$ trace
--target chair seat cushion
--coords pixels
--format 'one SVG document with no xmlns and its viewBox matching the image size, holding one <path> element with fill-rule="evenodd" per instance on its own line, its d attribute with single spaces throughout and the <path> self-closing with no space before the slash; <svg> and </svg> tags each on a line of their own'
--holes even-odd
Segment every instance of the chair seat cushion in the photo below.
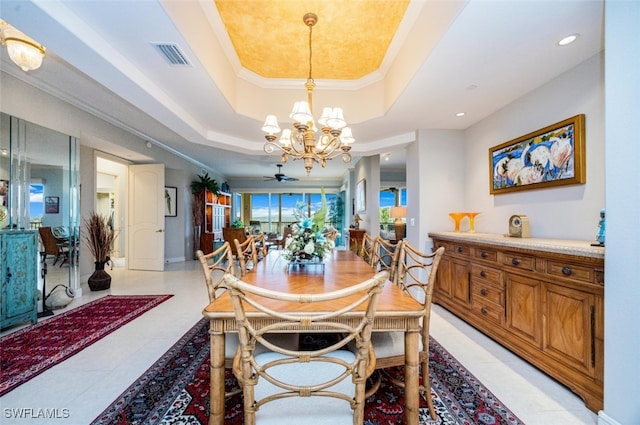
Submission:
<svg viewBox="0 0 640 425">
<path fill-rule="evenodd" d="M 371 342 L 377 358 L 382 358 L 396 356 L 404 354 L 404 332 L 398 332 L 373 332 L 371 338 Z M 421 337 L 419 340 L 419 351 L 422 351 L 423 347 Z"/>
<path fill-rule="evenodd" d="M 298 349 L 299 339 L 299 335 L 296 333 L 284 333 L 280 334 L 269 334 L 266 338 L 270 341 L 279 346 L 294 350 Z M 235 357 L 239 344 L 239 335 L 236 333 L 227 333 L 225 339 L 225 358 L 230 359 Z M 268 351 L 265 347 L 258 343 L 254 355 Z"/>
<path fill-rule="evenodd" d="M 261 406 L 256 415 L 256 422 L 261 425 L 266 424 L 291 425 L 309 424 L 320 425 L 353 424 L 353 412 L 348 402 L 332 397 L 296 397 L 273 401 Z M 270 374 L 286 382 L 298 385 L 311 385 L 327 381 L 343 372 L 344 368 L 338 365 L 322 362 L 312 362 L 310 363 L 296 363 L 276 366 L 269 369 Z M 255 388 L 255 395 L 257 400 L 274 393 L 280 392 L 280 388 L 261 378 Z M 347 394 L 353 398 L 355 394 L 355 388 L 350 377 L 330 388 L 331 391 Z M 256 361 L 260 364 L 285 357 L 277 353 L 266 352 L 255 356 Z M 337 350 L 326 355 L 328 356 L 342 359 L 351 363 L 355 358 L 354 354 L 346 350 Z"/>
</svg>

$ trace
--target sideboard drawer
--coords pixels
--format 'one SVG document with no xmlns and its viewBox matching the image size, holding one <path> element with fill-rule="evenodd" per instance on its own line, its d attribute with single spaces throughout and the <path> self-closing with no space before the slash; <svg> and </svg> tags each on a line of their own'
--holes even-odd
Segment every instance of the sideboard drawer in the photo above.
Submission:
<svg viewBox="0 0 640 425">
<path fill-rule="evenodd" d="M 477 297 L 472 296 L 471 307 L 473 314 L 479 315 L 480 317 L 498 324 L 503 324 L 504 320 L 504 308 L 491 302 L 485 300 Z"/>
<path fill-rule="evenodd" d="M 463 245 L 454 243 L 450 243 L 449 246 L 449 253 L 453 255 L 460 256 L 469 257 L 470 253 L 470 247 L 467 245 Z"/>
<path fill-rule="evenodd" d="M 499 288 L 503 288 L 502 272 L 498 269 L 477 264 L 471 264 L 471 279 L 491 284 Z"/>
<path fill-rule="evenodd" d="M 442 241 L 436 241 L 434 244 L 433 251 L 434 251 L 441 247 L 445 248 L 445 252 L 448 253 L 451 249 L 451 247 L 449 243 Z"/>
<path fill-rule="evenodd" d="M 474 258 L 481 259 L 485 261 L 496 262 L 497 262 L 497 251 L 492 249 L 478 248 L 474 248 L 472 252 Z"/>
<path fill-rule="evenodd" d="M 524 255 L 519 253 L 509 252 L 501 253 L 501 261 L 504 265 L 520 269 L 527 270 L 535 271 L 535 257 Z"/>
<path fill-rule="evenodd" d="M 472 280 L 471 285 L 471 295 L 472 303 L 474 302 L 484 305 L 488 303 L 494 304 L 496 306 L 504 307 L 503 291 L 490 285 L 483 285 L 482 283 Z"/>
<path fill-rule="evenodd" d="M 556 276 L 575 279 L 591 283 L 595 283 L 595 269 L 583 265 L 579 265 L 565 262 L 559 262 L 548 260 L 546 263 L 546 273 Z"/>
</svg>

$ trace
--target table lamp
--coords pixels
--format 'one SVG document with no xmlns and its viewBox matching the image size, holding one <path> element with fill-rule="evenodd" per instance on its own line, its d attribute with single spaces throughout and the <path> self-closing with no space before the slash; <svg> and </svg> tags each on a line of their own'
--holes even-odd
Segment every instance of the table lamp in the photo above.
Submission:
<svg viewBox="0 0 640 425">
<path fill-rule="evenodd" d="M 354 217 L 354 223 L 355 223 L 354 227 L 355 229 L 359 229 L 359 222 L 363 220 L 362 219 L 357 212 Z"/>
<path fill-rule="evenodd" d="M 396 240 L 404 239 L 405 236 L 406 224 L 401 220 L 406 217 L 406 207 L 402 207 L 398 206 L 399 207 L 392 207 L 390 210 L 390 217 L 396 219 L 394 224 L 395 228 Z"/>
</svg>

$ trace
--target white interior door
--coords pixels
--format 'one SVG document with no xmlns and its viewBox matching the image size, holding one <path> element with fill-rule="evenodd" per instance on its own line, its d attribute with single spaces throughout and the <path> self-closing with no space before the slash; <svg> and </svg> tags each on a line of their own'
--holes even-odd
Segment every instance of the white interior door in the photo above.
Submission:
<svg viewBox="0 0 640 425">
<path fill-rule="evenodd" d="M 127 260 L 129 269 L 164 271 L 164 164 L 146 164 L 144 165 L 129 165 L 128 203 L 129 207 L 128 236 L 129 245 Z"/>
</svg>

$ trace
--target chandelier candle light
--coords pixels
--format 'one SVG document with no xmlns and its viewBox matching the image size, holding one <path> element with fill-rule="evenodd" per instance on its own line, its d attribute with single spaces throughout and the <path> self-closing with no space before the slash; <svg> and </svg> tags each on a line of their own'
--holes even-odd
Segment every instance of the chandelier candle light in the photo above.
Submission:
<svg viewBox="0 0 640 425">
<path fill-rule="evenodd" d="M 303 18 L 304 23 L 309 27 L 309 75 L 305 84 L 308 100 L 296 102 L 289 117 L 294 121 L 292 129 L 284 129 L 279 139 L 276 135 L 281 131 L 275 115 L 267 115 L 262 130 L 268 134 L 264 137 L 268 140 L 264 146 L 264 151 L 269 154 L 273 153 L 277 147 L 282 151 L 281 162 L 285 163 L 290 156 L 295 160 L 302 159 L 308 176 L 313 168 L 314 162 L 319 162 L 324 168 L 327 161 L 340 155 L 345 163 L 351 162 L 350 145 L 354 140 L 351 130 L 344 119 L 342 108 L 336 107 L 325 107 L 318 122 L 322 126 L 320 138 L 316 139 L 317 128 L 314 122 L 312 112 L 312 96 L 315 85 L 312 75 L 312 30 L 318 19 L 314 13 L 306 13 Z"/>
</svg>

